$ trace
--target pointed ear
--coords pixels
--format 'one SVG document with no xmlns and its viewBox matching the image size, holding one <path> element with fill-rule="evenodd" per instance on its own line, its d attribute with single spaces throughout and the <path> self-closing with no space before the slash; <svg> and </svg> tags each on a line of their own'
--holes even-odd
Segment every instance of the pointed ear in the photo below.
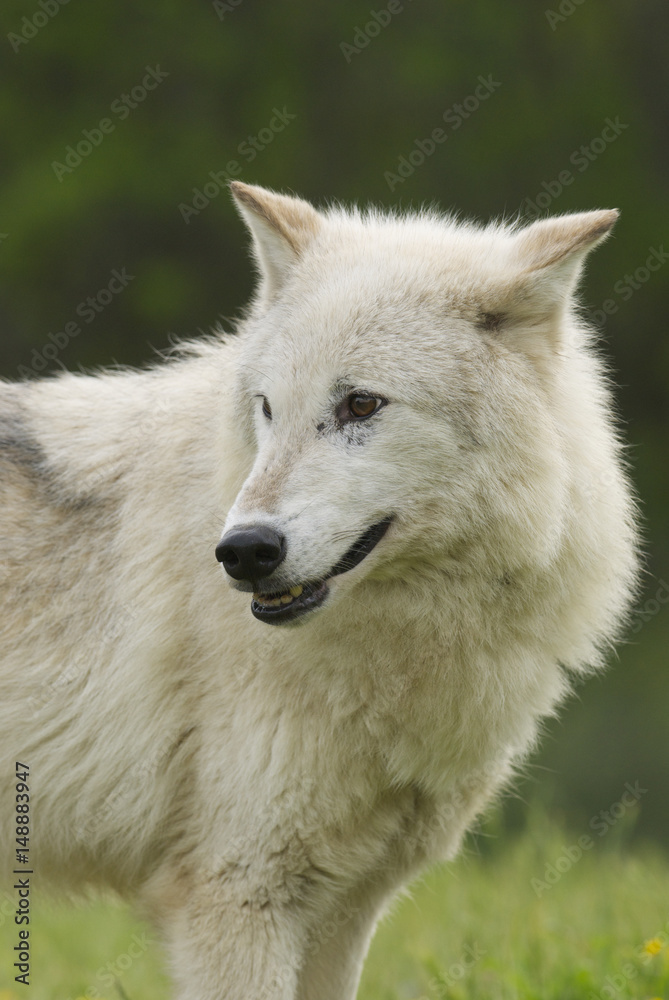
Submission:
<svg viewBox="0 0 669 1000">
<path fill-rule="evenodd" d="M 253 249 L 262 278 L 260 296 L 267 301 L 271 300 L 283 285 L 307 246 L 316 236 L 322 223 L 322 218 L 316 210 L 304 200 L 277 194 L 261 187 L 232 180 L 230 187 L 236 205 L 253 236 Z"/>
<path fill-rule="evenodd" d="M 538 221 L 517 233 L 513 238 L 512 261 L 519 271 L 518 279 L 532 295 L 532 286 L 547 307 L 562 305 L 573 291 L 587 253 L 608 236 L 619 215 L 618 210 L 600 210 L 556 217 Z"/>
<path fill-rule="evenodd" d="M 586 254 L 608 236 L 618 217 L 618 210 L 601 210 L 540 220 L 514 234 L 511 238 L 503 283 L 490 298 L 495 303 L 492 311 L 483 314 L 482 325 L 487 329 L 496 331 L 502 340 L 531 359 L 538 371 L 549 376 L 555 365 L 555 355 L 562 347 L 565 334 L 562 319 L 570 303 Z"/>
</svg>

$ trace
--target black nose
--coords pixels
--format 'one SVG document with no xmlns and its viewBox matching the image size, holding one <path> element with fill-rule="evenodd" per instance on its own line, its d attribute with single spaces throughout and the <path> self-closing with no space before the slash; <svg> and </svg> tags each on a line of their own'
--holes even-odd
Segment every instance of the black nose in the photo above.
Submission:
<svg viewBox="0 0 669 1000">
<path fill-rule="evenodd" d="M 217 560 L 222 563 L 227 573 L 234 579 L 255 581 L 269 576 L 284 559 L 286 550 L 285 537 L 270 527 L 261 525 L 229 530 L 217 545 L 215 552 Z"/>
</svg>

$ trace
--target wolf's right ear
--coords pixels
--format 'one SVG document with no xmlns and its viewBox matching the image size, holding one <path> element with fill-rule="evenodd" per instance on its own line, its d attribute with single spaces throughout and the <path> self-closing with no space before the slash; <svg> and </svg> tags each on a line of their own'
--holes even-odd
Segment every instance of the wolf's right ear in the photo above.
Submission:
<svg viewBox="0 0 669 1000">
<path fill-rule="evenodd" d="M 308 245 L 317 235 L 323 220 L 317 211 L 304 200 L 279 194 L 258 186 L 232 181 L 230 187 L 236 205 L 253 236 L 253 247 L 261 277 L 260 297 L 268 302 L 277 294 Z"/>
</svg>

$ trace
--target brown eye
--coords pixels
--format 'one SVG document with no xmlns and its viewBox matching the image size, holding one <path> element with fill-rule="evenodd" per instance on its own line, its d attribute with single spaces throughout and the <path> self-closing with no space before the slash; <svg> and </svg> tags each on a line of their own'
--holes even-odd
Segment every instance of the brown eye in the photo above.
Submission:
<svg viewBox="0 0 669 1000">
<path fill-rule="evenodd" d="M 268 420 L 272 420 L 272 411 L 269 402 L 266 397 L 263 397 L 262 410 L 263 414 Z"/>
<path fill-rule="evenodd" d="M 351 395 L 347 400 L 348 408 L 351 417 L 361 419 L 368 417 L 375 413 L 384 402 L 379 398 L 362 394 Z"/>
</svg>

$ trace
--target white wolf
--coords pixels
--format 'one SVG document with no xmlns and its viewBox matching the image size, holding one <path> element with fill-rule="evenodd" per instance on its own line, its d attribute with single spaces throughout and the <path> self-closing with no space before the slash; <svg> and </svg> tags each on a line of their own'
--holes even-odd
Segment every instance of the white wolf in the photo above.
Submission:
<svg viewBox="0 0 669 1000">
<path fill-rule="evenodd" d="M 152 370 L 61 376 L 39 382 L 0 386 L 1 624 L 2 838 L 10 890 L 16 867 L 14 760 L 26 778 L 33 878 L 69 888 L 98 882 L 134 898 L 163 934 L 180 1000 L 347 1000 L 355 995 L 361 965 L 378 916 L 395 891 L 430 861 L 451 857 L 474 818 L 504 784 L 569 686 L 569 678 L 600 664 L 624 617 L 636 577 L 634 507 L 623 469 L 606 380 L 572 298 L 584 257 L 614 226 L 615 210 L 568 215 L 519 226 L 459 224 L 430 212 L 405 217 L 334 209 L 321 213 L 301 200 L 235 182 L 233 196 L 252 233 L 261 280 L 256 299 L 234 335 L 216 335 Z"/>
</svg>

